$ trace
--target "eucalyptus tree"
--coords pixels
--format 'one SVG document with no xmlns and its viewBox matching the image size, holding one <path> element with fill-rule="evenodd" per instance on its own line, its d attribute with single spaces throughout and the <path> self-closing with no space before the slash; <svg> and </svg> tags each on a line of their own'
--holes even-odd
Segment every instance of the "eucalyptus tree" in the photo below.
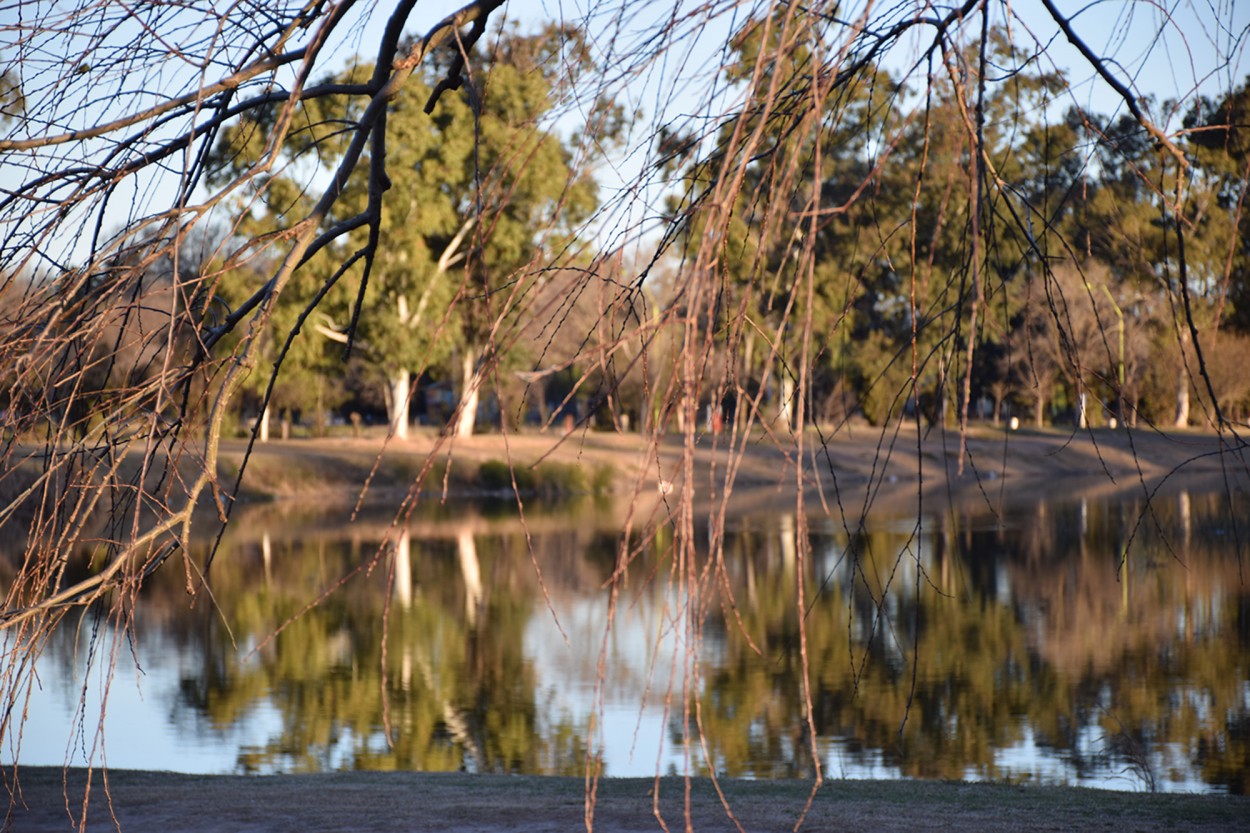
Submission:
<svg viewBox="0 0 1250 833">
<path fill-rule="evenodd" d="M 1214 181 L 1212 192 L 1215 197 L 1212 213 L 1223 212 L 1227 221 L 1235 231 L 1228 239 L 1222 271 L 1214 276 L 1218 286 L 1218 320 L 1226 318 L 1241 332 L 1250 332 L 1250 255 L 1244 244 L 1250 231 L 1250 207 L 1246 206 L 1247 172 L 1250 167 L 1250 128 L 1246 127 L 1250 110 L 1250 77 L 1220 99 L 1204 98 L 1197 100 L 1186 114 L 1184 123 L 1189 132 L 1187 139 L 1199 164 Z"/>
<path fill-rule="evenodd" d="M 1216 348 L 1209 357 L 1214 366 L 1199 391 L 1207 402 L 1210 421 L 1221 426 L 1229 418 L 1223 411 L 1234 403 L 1216 389 L 1228 387 L 1217 383 L 1214 377 L 1238 376 L 1236 369 L 1227 365 L 1227 358 L 1240 351 L 1227 349 L 1238 338 L 1225 336 L 1221 331 L 1226 327 L 1242 335 L 1250 332 L 1250 254 L 1245 243 L 1250 233 L 1250 206 L 1246 205 L 1247 183 L 1250 179 L 1250 137 L 1246 125 L 1250 104 L 1250 77 L 1221 96 L 1200 98 L 1192 103 L 1184 116 L 1186 144 L 1195 161 L 1195 178 L 1199 183 L 1176 239 L 1183 235 L 1188 261 L 1192 259 L 1198 268 L 1192 282 L 1195 295 L 1208 309 L 1208 320 L 1213 333 L 1209 345 Z"/>
<path fill-rule="evenodd" d="M 670 199 L 670 211 L 689 218 L 683 234 L 684 255 L 691 258 L 705 246 L 708 233 L 722 234 L 717 291 L 702 309 L 690 311 L 720 344 L 707 343 L 708 356 L 724 351 L 713 389 L 696 396 L 713 402 L 734 401 L 738 415 L 761 420 L 786 438 L 810 417 L 812 396 L 810 372 L 823 365 L 841 376 L 852 376 L 863 355 L 812 334 L 839 333 L 841 321 L 856 319 L 856 306 L 865 307 L 863 329 L 873 329 L 881 316 L 867 297 L 890 269 L 882 244 L 903 205 L 892 165 L 884 165 L 905 124 L 893 108 L 906 95 L 888 73 L 869 62 L 847 77 L 818 109 L 802 113 L 777 100 L 804 88 L 808 76 L 828 58 L 817 18 L 776 7 L 769 17 L 747 19 L 729 41 L 733 56 L 725 74 L 729 83 L 744 86 L 745 119 L 722 124 L 711 152 L 703 157 L 690 151 L 700 143 L 697 137 L 661 133 L 659 144 L 664 160 L 680 174 L 681 190 Z M 742 173 L 742 184 L 722 231 L 708 228 L 715 214 L 701 209 L 714 197 L 722 148 L 745 128 L 756 132 L 757 149 Z M 773 56 L 770 86 L 751 82 L 764 56 Z"/>
<path fill-rule="evenodd" d="M 1178 168 L 1174 155 L 1130 113 L 1108 120 L 1090 119 L 1086 129 L 1096 141 L 1098 169 L 1086 182 L 1088 195 L 1078 213 L 1085 251 L 1108 265 L 1117 280 L 1123 283 L 1125 299 L 1146 301 L 1160 325 L 1156 347 L 1160 356 L 1174 356 L 1172 385 L 1174 408 L 1168 420 L 1178 428 L 1191 424 L 1191 393 L 1198 387 L 1206 403 L 1212 403 L 1201 333 L 1219 328 L 1223 314 L 1237 310 L 1225 306 L 1238 292 L 1237 269 L 1241 259 L 1239 241 L 1240 199 L 1247 169 L 1235 160 L 1234 144 L 1229 153 L 1219 150 L 1224 138 L 1213 101 L 1194 101 L 1185 113 L 1176 151 L 1186 153 L 1186 166 Z M 1143 105 L 1173 116 L 1185 109 L 1179 102 L 1148 100 Z M 1210 413 L 1209 422 L 1220 423 L 1216 412 Z"/>
<path fill-rule="evenodd" d="M 522 274 L 544 250 L 568 245 L 570 232 L 595 208 L 595 186 L 587 173 L 572 171 L 573 150 L 550 121 L 562 75 L 588 59 L 577 30 L 552 25 L 527 36 L 511 26 L 491 42 L 490 75 L 466 80 L 464 93 L 447 93 L 434 113 L 424 111 L 441 77 L 441 63 L 455 56 L 432 53 L 388 108 L 387 197 L 381 204 L 378 226 L 349 231 L 310 263 L 303 296 L 310 296 L 356 251 L 371 249 L 367 283 L 356 290 L 340 285 L 321 302 L 311 322 L 313 330 L 342 346 L 344 355 L 357 350 L 383 382 L 392 435 L 407 438 L 413 375 L 441 371 L 454 354 L 460 391 L 456 435 L 472 434 L 494 329 L 511 313 L 506 287 L 533 283 L 533 276 Z M 363 118 L 363 101 L 342 112 L 327 111 L 324 101 L 315 100 L 304 107 L 285 151 L 289 158 L 284 178 L 269 178 L 257 187 L 264 204 L 263 221 L 280 228 L 291 214 L 307 208 L 295 177 L 316 178 L 305 161 L 314 158 L 319 169 L 334 170 L 348 149 L 339 125 Z M 234 176 L 254 159 L 275 118 L 273 110 L 246 117 L 226 131 L 216 152 L 224 161 L 216 177 Z M 329 213 L 327 223 L 346 222 L 368 210 L 378 183 L 352 179 Z M 366 63 L 355 63 L 345 74 L 324 80 L 326 86 L 359 87 L 376 70 Z"/>
<path fill-rule="evenodd" d="M 558 252 L 569 243 L 569 235 L 595 207 L 595 186 L 587 173 L 572 170 L 573 153 L 551 121 L 557 86 L 573 64 L 588 60 L 577 30 L 552 26 L 527 36 L 509 29 L 491 44 L 489 77 L 468 81 L 465 95 L 446 98 L 438 112 L 427 116 L 421 109 L 439 78 L 436 64 L 392 105 L 388 126 L 396 138 L 388 168 L 394 196 L 384 205 L 381 233 L 386 244 L 374 261 L 373 289 L 357 311 L 344 303 L 325 332 L 348 343 L 352 316 L 360 316 L 356 332 L 369 356 L 387 375 L 392 426 L 398 436 L 406 436 L 410 377 L 456 356 L 459 398 L 454 434 L 465 437 L 473 432 L 480 397 L 494 360 L 495 334 L 515 313 L 519 298 L 535 283 L 538 257 Z M 369 200 L 366 187 L 347 192 L 341 208 L 349 214 Z"/>
</svg>

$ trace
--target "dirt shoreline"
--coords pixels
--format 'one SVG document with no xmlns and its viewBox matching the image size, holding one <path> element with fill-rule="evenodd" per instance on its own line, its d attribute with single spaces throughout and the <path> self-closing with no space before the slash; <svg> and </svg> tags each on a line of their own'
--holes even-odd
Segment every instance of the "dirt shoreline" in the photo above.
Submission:
<svg viewBox="0 0 1250 833">
<path fill-rule="evenodd" d="M 878 429 L 863 426 L 828 439 L 811 432 L 802 439 L 803 469 L 797 471 L 797 442 L 782 446 L 771 438 L 755 437 L 728 449 L 728 437 L 701 436 L 691 452 L 696 499 L 712 506 L 724 498 L 729 468 L 733 468 L 732 500 L 745 509 L 793 505 L 801 480 L 807 503 L 820 507 L 838 504 L 850 510 L 914 504 L 918 496 L 956 501 L 971 498 L 994 503 L 1024 492 L 1138 493 L 1247 484 L 1250 465 L 1245 448 L 1215 434 L 1201 432 L 1024 430 L 1012 432 L 980 428 L 970 432 L 963 445 L 955 432 L 917 437 L 914 430 L 884 434 Z M 432 455 L 441 474 L 426 480 L 426 493 L 436 497 L 446 485 L 451 495 L 475 494 L 474 472 L 485 462 L 510 462 L 519 471 L 554 465 L 607 473 L 615 496 L 651 498 L 667 489 L 682 489 L 682 438 L 673 435 L 654 447 L 638 434 L 576 432 L 564 438 L 548 434 L 480 435 L 439 447 L 435 436 L 419 434 L 411 440 L 385 442 L 380 438 L 276 441 L 254 447 L 244 483 L 249 499 L 354 502 L 368 483 L 367 499 L 376 503 L 401 499 Z M 223 444 L 223 470 L 236 473 L 247 444 L 234 441 Z"/>
<path fill-rule="evenodd" d="M 585 780 L 578 778 L 417 773 L 344 773 L 273 776 L 204 776 L 113 770 L 108 777 L 108 795 L 97 772 L 85 830 L 120 830 L 124 833 L 217 833 L 283 831 L 406 831 L 428 833 L 434 831 L 556 833 L 586 829 Z M 831 781 L 817 790 L 801 830 L 872 831 L 876 833 L 947 830 L 1049 831 L 1058 830 L 1219 831 L 1250 830 L 1250 797 L 1125 793 L 1075 788 L 927 782 Z M 608 833 L 646 831 L 686 829 L 685 783 L 668 777 L 658 783 L 653 779 L 604 779 L 596 795 L 593 830 Z M 85 780 L 83 771 L 25 767 L 20 774 L 21 803 L 11 808 L 6 831 L 66 831 L 77 829 Z M 813 790 L 810 782 L 720 781 L 734 818 L 747 831 L 793 831 Z M 691 783 L 690 816 L 694 831 L 737 830 L 709 781 L 699 778 Z"/>
</svg>

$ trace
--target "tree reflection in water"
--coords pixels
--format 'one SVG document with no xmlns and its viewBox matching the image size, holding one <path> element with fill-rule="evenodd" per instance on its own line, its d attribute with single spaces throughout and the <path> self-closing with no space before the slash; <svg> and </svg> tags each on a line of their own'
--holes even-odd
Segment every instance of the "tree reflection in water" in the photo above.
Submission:
<svg viewBox="0 0 1250 833">
<path fill-rule="evenodd" d="M 796 560 L 793 519 L 775 515 L 741 516 L 726 533 L 723 561 L 742 624 L 715 613 L 703 628 L 697 703 L 711 760 L 690 756 L 698 771 L 771 778 L 811 775 L 811 742 L 804 721 L 795 572 L 806 564 L 807 630 L 818 753 L 833 777 L 868 766 L 908 777 L 1067 781 L 1132 788 L 1203 788 L 1245 793 L 1250 769 L 1250 599 L 1226 498 L 1179 491 L 1145 503 L 1111 498 L 1039 499 L 992 514 L 983 505 L 923 518 L 876 517 L 857 533 L 836 522 L 810 528 L 806 560 Z M 140 628 L 139 660 L 150 666 L 162 658 L 142 655 L 143 631 L 158 630 L 178 643 L 184 669 L 177 713 L 189 710 L 222 734 L 263 703 L 281 715 L 280 729 L 239 748 L 238 770 L 267 772 L 359 768 L 583 774 L 588 751 L 605 757 L 609 775 L 644 774 L 656 768 L 654 750 L 638 749 L 636 770 L 611 771 L 624 756 L 590 746 L 596 670 L 617 533 L 609 516 L 557 511 L 533 519 L 529 535 L 556 615 L 566 617 L 567 645 L 552 623 L 520 524 L 461 507 L 398 531 L 366 522 L 343 526 L 263 509 L 236 526 L 212 570 L 216 609 L 183 609 L 177 576 L 159 574 Z M 653 638 L 667 599 L 663 551 L 636 565 L 608 655 L 606 699 L 637 719 L 666 695 L 662 670 L 682 645 Z M 660 768 L 682 765 L 683 728 L 671 716 Z M 315 608 L 301 613 L 309 598 L 376 560 Z M 608 734 L 611 743 L 633 743 L 631 725 Z"/>
</svg>

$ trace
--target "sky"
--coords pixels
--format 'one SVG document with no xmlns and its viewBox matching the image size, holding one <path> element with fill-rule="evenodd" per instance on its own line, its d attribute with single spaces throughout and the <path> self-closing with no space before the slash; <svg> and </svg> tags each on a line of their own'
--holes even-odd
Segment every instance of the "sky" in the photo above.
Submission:
<svg viewBox="0 0 1250 833">
<path fill-rule="evenodd" d="M 1212 95 L 1241 83 L 1250 69 L 1247 59 L 1247 30 L 1250 26 L 1250 3 L 1219 0 L 1208 2 L 1125 2 L 1057 0 L 1059 11 L 1072 15 L 1072 28 L 1095 53 L 1112 57 L 1107 67 L 1140 94 L 1156 96 L 1160 101 L 1187 99 L 1196 94 Z M 1013 4 L 1023 18 L 1026 34 L 1031 31 L 1037 39 L 1052 45 L 1051 58 L 1070 75 L 1079 103 L 1096 112 L 1111 113 L 1123 107 L 1117 96 L 1060 33 L 1039 2 L 1018 2 Z"/>
</svg>

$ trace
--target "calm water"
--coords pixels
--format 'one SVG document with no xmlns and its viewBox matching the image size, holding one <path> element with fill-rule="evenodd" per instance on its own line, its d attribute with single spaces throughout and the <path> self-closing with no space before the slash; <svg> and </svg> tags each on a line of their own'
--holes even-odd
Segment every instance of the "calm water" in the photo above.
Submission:
<svg viewBox="0 0 1250 833">
<path fill-rule="evenodd" d="M 349 524 L 269 507 L 241 516 L 212 570 L 214 594 L 188 610 L 181 570 L 166 570 L 147 594 L 133 642 L 88 617 L 53 640 L 43 661 L 20 752 L 8 740 L 3 759 L 42 765 L 105 759 L 110 766 L 201 772 L 285 772 L 350 768 L 583 774 L 589 753 L 613 776 L 692 771 L 764 778 L 811 777 L 817 759 L 828 777 L 996 779 L 1143 789 L 1246 792 L 1250 774 L 1250 562 L 1244 557 L 1247 506 L 1215 494 L 1173 491 L 1152 502 L 1119 498 L 1036 499 L 991 512 L 985 503 L 922 517 L 873 516 L 865 528 L 819 518 L 799 540 L 794 517 L 775 513 L 732 520 L 718 555 L 673 553 L 670 533 L 637 552 L 611 606 L 609 586 L 621 537 L 616 513 L 588 503 L 531 516 L 530 539 L 509 515 L 460 506 L 414 520 L 383 559 L 298 618 L 307 601 L 376 555 L 387 532 L 386 518 Z M 108 720 L 97 726 L 99 692 L 109 686 Z M 802 685 L 801 629 L 806 632 L 809 694 Z M 806 616 L 796 614 L 796 587 L 802 578 Z M 119 657 L 111 681 L 106 673 L 110 651 Z M 809 695 L 815 741 L 804 718 Z"/>
</svg>

